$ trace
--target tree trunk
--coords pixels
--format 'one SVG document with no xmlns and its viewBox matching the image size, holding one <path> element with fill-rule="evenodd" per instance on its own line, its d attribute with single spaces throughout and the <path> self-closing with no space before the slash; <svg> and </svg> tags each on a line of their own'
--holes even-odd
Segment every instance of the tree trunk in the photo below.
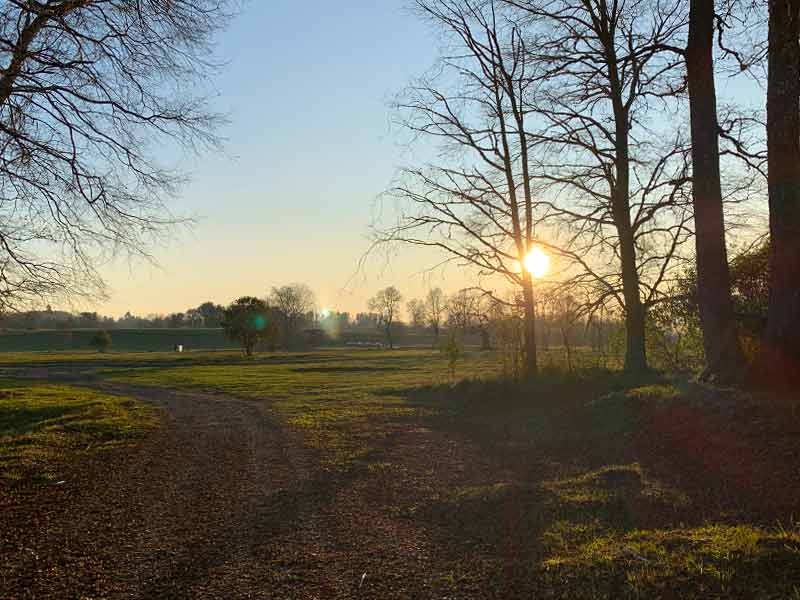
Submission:
<svg viewBox="0 0 800 600">
<path fill-rule="evenodd" d="M 393 343 L 391 331 L 391 323 L 387 324 L 385 329 L 387 338 L 389 345 L 389 349 L 393 351 Z"/>
<path fill-rule="evenodd" d="M 635 242 L 630 212 L 630 174 L 629 133 L 630 129 L 628 109 L 623 102 L 623 90 L 620 82 L 614 41 L 610 37 L 604 41 L 606 52 L 606 62 L 609 72 L 610 96 L 615 124 L 615 153 L 616 179 L 611 186 L 612 192 L 612 212 L 618 236 L 621 265 L 626 324 L 626 339 L 625 370 L 629 372 L 644 372 L 648 369 L 645 344 L 645 310 L 640 295 Z"/>
<path fill-rule="evenodd" d="M 625 304 L 626 350 L 624 364 L 625 370 L 632 373 L 640 373 L 648 370 L 645 341 L 645 310 L 639 294 L 639 279 L 635 261 L 635 253 L 632 233 L 629 226 L 626 231 L 622 228 L 620 239 L 622 263 L 623 285 L 623 292 Z"/>
<path fill-rule="evenodd" d="M 564 328 L 562 328 L 562 338 L 566 353 L 568 372 L 572 373 L 573 370 L 572 365 L 572 357 L 570 341 L 569 339 L 567 330 Z"/>
<path fill-rule="evenodd" d="M 629 195 L 629 164 L 627 134 L 627 128 L 622 139 L 618 135 L 617 184 L 614 196 L 614 218 L 619 238 L 620 253 L 624 299 L 625 303 L 626 347 L 624 366 L 626 371 L 636 373 L 644 372 L 648 369 L 645 341 L 645 310 L 640 295 L 634 236 L 630 218 Z"/>
<path fill-rule="evenodd" d="M 524 344 L 525 366 L 525 376 L 528 378 L 535 378 L 538 374 L 538 367 L 536 343 L 536 329 L 534 295 L 532 278 L 530 273 L 524 270 L 523 281 L 524 313 Z"/>
<path fill-rule="evenodd" d="M 484 327 L 480 327 L 481 345 L 481 351 L 488 351 L 492 350 L 491 339 L 488 330 Z"/>
<path fill-rule="evenodd" d="M 800 11 L 800 0 L 769 0 L 769 68 L 767 102 L 767 134 L 769 170 L 768 178 L 771 244 L 771 261 L 770 292 L 767 329 L 767 361 L 773 371 L 792 378 L 797 377 L 800 366 L 800 49 L 798 43 Z"/>
<path fill-rule="evenodd" d="M 714 3 L 706 0 L 691 0 L 689 34 L 686 58 L 689 85 L 693 175 L 693 198 L 697 270 L 698 299 L 706 362 L 705 378 L 729 382 L 739 380 L 743 372 L 744 360 L 736 328 L 730 289 L 730 276 L 725 239 L 724 217 L 720 173 L 718 125 L 713 60 L 714 22 L 715 14 Z"/>
</svg>

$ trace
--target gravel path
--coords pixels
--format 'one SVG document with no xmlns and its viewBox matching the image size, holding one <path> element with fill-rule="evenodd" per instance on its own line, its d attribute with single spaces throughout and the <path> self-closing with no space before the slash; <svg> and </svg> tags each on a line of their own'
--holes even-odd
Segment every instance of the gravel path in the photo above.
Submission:
<svg viewBox="0 0 800 600">
<path fill-rule="evenodd" d="M 299 512 L 313 509 L 316 486 L 312 457 L 283 430 L 264 404 L 227 397 L 101 382 L 88 384 L 96 389 L 142 399 L 165 409 L 165 426 L 137 446 L 98 454 L 86 453 L 62 475 L 66 483 L 0 494 L 0 598 L 87 598 L 253 598 L 270 597 L 253 593 L 254 554 L 263 542 L 303 517 Z"/>
</svg>

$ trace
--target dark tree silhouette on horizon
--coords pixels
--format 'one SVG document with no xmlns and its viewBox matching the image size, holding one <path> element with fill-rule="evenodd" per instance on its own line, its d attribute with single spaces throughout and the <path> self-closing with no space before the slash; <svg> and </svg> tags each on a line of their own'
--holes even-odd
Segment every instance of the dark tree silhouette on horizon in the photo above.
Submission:
<svg viewBox="0 0 800 600">
<path fill-rule="evenodd" d="M 390 349 L 394 349 L 394 342 L 392 333 L 392 329 L 399 316 L 403 297 L 399 290 L 393 286 L 390 286 L 380 291 L 372 298 L 368 302 L 368 308 L 377 314 L 380 325 L 383 327 Z"/>
<path fill-rule="evenodd" d="M 248 357 L 252 356 L 259 344 L 264 342 L 273 346 L 279 334 L 278 325 L 271 316 L 267 303 L 258 298 L 245 296 L 238 299 L 224 310 L 222 326 L 229 339 L 238 342 Z"/>
<path fill-rule="evenodd" d="M 303 323 L 316 309 L 316 300 L 313 290 L 306 284 L 297 283 L 273 288 L 268 299 L 268 304 L 277 310 L 281 319 L 283 344 L 285 349 L 289 350 L 293 348 L 298 334 Z"/>
</svg>

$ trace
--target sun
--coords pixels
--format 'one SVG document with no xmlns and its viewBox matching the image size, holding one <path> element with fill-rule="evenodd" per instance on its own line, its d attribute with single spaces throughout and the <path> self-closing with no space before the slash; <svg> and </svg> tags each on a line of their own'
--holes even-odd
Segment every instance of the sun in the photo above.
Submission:
<svg viewBox="0 0 800 600">
<path fill-rule="evenodd" d="M 550 264 L 550 257 L 539 248 L 535 247 L 528 254 L 525 258 L 524 263 L 525 269 L 529 271 L 534 278 L 542 278 L 548 273 Z"/>
</svg>

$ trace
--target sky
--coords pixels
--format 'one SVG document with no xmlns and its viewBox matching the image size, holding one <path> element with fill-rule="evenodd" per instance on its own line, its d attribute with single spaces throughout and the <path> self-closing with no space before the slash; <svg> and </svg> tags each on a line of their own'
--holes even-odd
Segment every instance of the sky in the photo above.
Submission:
<svg viewBox="0 0 800 600">
<path fill-rule="evenodd" d="M 305 0 L 246 0 L 241 13 L 220 36 L 215 58 L 227 63 L 211 83 L 215 90 L 214 109 L 227 114 L 231 122 L 219 132 L 225 139 L 224 151 L 182 161 L 191 178 L 171 207 L 179 215 L 198 217 L 194 228 L 180 231 L 169 244 L 151 249 L 159 265 L 119 260 L 100 269 L 110 286 L 108 301 L 81 307 L 117 317 L 129 311 L 141 315 L 183 311 L 209 300 L 226 305 L 241 295 L 266 296 L 271 287 L 297 282 L 309 284 L 316 292 L 319 308 L 357 312 L 365 310 L 368 298 L 387 285 L 396 285 L 407 299 L 423 296 L 432 285 L 452 291 L 475 283 L 470 272 L 454 266 L 424 274 L 444 256 L 412 247 L 399 248 L 390 258 L 377 253 L 360 268 L 359 260 L 369 248 L 369 227 L 379 209 L 378 196 L 389 187 L 398 167 L 414 161 L 402 131 L 391 124 L 390 102 L 410 81 L 435 66 L 441 43 L 433 30 L 407 9 L 410 0 Z M 761 93 L 720 76 L 719 95 L 760 102 Z"/>
<path fill-rule="evenodd" d="M 198 216 L 196 226 L 179 234 L 167 245 L 153 249 L 158 265 L 120 260 L 100 270 L 110 286 L 110 299 L 90 307 L 108 315 L 180 312 L 208 300 L 226 304 L 243 295 L 265 296 L 271 287 L 304 281 L 315 290 L 320 307 L 356 312 L 366 309 L 366 300 L 382 287 L 395 284 L 407 298 L 422 296 L 432 284 L 452 289 L 463 286 L 464 274 L 453 268 L 432 278 L 419 273 L 438 257 L 409 247 L 389 259 L 377 255 L 359 270 L 359 260 L 369 247 L 369 226 L 376 211 L 376 199 L 390 184 L 398 166 L 408 159 L 408 150 L 390 121 L 390 102 L 405 85 L 434 66 L 440 46 L 434 33 L 407 10 L 407 0 L 348 0 L 343 2 L 278 0 L 250 0 L 220 38 L 215 57 L 226 62 L 213 83 L 216 90 L 214 108 L 229 115 L 230 123 L 219 132 L 225 138 L 224 153 L 208 154 L 181 162 L 192 178 L 171 207 L 179 214 Z"/>
</svg>

